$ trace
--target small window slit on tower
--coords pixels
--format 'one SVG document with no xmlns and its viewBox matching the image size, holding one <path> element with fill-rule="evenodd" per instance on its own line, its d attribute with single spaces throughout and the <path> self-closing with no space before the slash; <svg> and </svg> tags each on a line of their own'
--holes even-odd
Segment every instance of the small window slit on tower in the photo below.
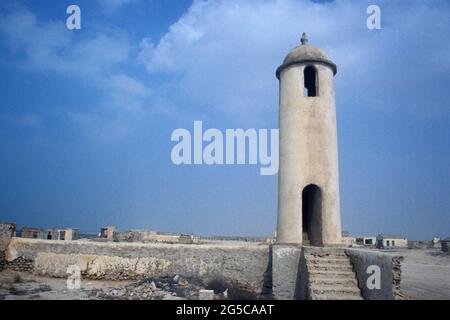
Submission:
<svg viewBox="0 0 450 320">
<path fill-rule="evenodd" d="M 316 97 L 317 95 L 317 73 L 315 68 L 311 66 L 307 66 L 304 70 L 304 96 L 307 97 Z"/>
</svg>

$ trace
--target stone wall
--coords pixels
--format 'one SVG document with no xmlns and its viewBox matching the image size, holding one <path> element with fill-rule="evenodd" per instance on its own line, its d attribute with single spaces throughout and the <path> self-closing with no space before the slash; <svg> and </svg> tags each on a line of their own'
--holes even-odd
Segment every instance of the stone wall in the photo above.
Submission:
<svg viewBox="0 0 450 320">
<path fill-rule="evenodd" d="M 33 272 L 33 260 L 22 257 L 17 258 L 11 261 L 5 261 L 3 270 L 9 270 L 21 272 Z"/>
<path fill-rule="evenodd" d="M 272 247 L 272 284 L 273 282 L 272 291 L 273 298 L 279 300 L 286 300 L 301 299 L 305 297 L 306 275 L 304 274 L 305 268 L 301 268 L 301 263 L 304 262 L 304 257 L 302 260 L 302 247 L 298 245 L 292 245 L 274 244 Z"/>
<path fill-rule="evenodd" d="M 400 286 L 401 282 L 401 262 L 404 258 L 390 253 L 379 252 L 371 250 L 359 249 L 346 249 L 346 253 L 350 258 L 358 281 L 358 285 L 361 290 L 362 295 L 365 300 L 387 300 L 402 299 L 403 297 Z M 367 273 L 367 268 L 372 265 L 379 266 L 381 273 L 381 289 L 369 289 L 366 284 L 368 278 L 371 274 Z"/>
<path fill-rule="evenodd" d="M 9 262 L 21 258 L 33 261 L 33 270 L 34 274 L 56 277 L 67 277 L 66 270 L 71 265 L 76 265 L 80 267 L 84 278 L 116 280 L 137 279 L 148 277 L 162 277 L 178 275 L 188 279 L 196 279 L 207 285 L 218 285 L 258 295 L 263 293 L 268 281 L 270 249 L 268 245 L 247 244 L 241 245 L 188 245 L 176 244 L 93 242 L 87 241 L 54 241 L 34 239 L 13 238 L 8 248 L 6 257 Z"/>
<path fill-rule="evenodd" d="M 0 271 L 4 270 L 7 264 L 7 262 L 5 258 L 5 254 L 4 251 L 0 251 Z"/>
<path fill-rule="evenodd" d="M 81 241 L 67 241 L 15 238 L 11 238 L 4 260 L 0 254 L 0 268 L 4 267 L 12 270 L 33 272 L 38 275 L 66 278 L 68 266 L 77 265 L 80 269 L 84 279 L 113 280 L 132 280 L 150 277 L 171 277 L 178 275 L 186 279 L 197 281 L 209 288 L 220 288 L 249 295 L 245 297 L 272 297 L 276 299 L 300 299 L 304 296 L 305 276 L 301 274 L 302 254 L 302 247 L 294 245 L 236 244 L 191 244 L 133 243 Z M 401 299 L 401 264 L 402 258 L 391 253 L 383 253 L 368 249 L 345 249 L 353 265 L 363 298 L 369 300 L 384 300 Z M 367 267 L 371 265 L 378 265 L 381 271 L 381 289 L 368 290 L 366 283 L 368 276 Z"/>
<path fill-rule="evenodd" d="M 444 252 L 449 252 L 450 243 L 450 239 L 443 239 L 445 240 L 441 240 L 441 251 Z"/>
<path fill-rule="evenodd" d="M 1 271 L 6 268 L 7 262 L 5 259 L 5 251 L 8 247 L 12 238 L 15 234 L 15 231 L 16 225 L 11 223 L 0 223 L 0 271 Z"/>
<path fill-rule="evenodd" d="M 404 259 L 403 257 L 395 256 L 392 259 L 392 263 L 393 283 L 393 296 L 394 300 L 401 300 L 405 299 L 405 297 L 401 289 L 401 263 Z"/>
<path fill-rule="evenodd" d="M 11 223 L 1 223 L 0 221 L 0 252 L 5 251 L 7 248 L 11 239 L 15 234 L 16 225 Z"/>
</svg>

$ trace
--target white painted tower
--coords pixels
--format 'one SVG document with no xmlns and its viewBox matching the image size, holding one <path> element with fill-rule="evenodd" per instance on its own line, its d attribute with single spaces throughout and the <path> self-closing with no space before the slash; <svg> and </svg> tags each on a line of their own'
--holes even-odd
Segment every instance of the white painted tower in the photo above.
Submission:
<svg viewBox="0 0 450 320">
<path fill-rule="evenodd" d="M 333 78 L 337 71 L 336 66 L 321 49 L 309 45 L 305 34 L 303 34 L 300 45 L 291 51 L 277 70 L 276 75 L 280 82 L 280 103 L 279 117 L 280 139 L 280 157 L 278 211 L 277 243 L 308 244 L 315 246 L 332 246 L 341 245 L 340 203 L 339 192 L 338 155 L 335 96 Z"/>
</svg>

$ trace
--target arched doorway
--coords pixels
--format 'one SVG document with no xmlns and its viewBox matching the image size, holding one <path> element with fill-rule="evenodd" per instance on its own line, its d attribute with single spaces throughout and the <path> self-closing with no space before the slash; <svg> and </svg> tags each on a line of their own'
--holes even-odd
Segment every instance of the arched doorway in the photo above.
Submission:
<svg viewBox="0 0 450 320">
<path fill-rule="evenodd" d="M 315 246 L 321 246 L 323 242 L 322 241 L 322 194 L 321 189 L 316 185 L 312 184 L 307 186 L 303 189 L 302 196 L 302 216 L 303 234 L 303 238 L 306 245 L 309 242 L 310 245 Z"/>
</svg>

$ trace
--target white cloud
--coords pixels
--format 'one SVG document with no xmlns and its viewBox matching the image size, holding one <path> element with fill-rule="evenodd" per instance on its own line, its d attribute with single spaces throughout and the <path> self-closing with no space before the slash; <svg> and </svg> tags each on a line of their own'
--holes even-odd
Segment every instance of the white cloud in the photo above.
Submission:
<svg viewBox="0 0 450 320">
<path fill-rule="evenodd" d="M 278 91 L 274 72 L 290 49 L 298 44 L 301 33 L 306 30 L 310 38 L 310 43 L 323 48 L 338 65 L 337 87 L 342 109 L 358 103 L 379 109 L 402 108 L 414 113 L 418 110 L 405 105 L 409 99 L 419 103 L 426 103 L 425 95 L 410 89 L 430 85 L 423 82 L 423 76 L 432 73 L 448 78 L 442 71 L 447 59 L 441 55 L 449 50 L 449 41 L 440 41 L 449 37 L 450 21 L 445 10 L 449 5 L 442 1 L 419 1 L 406 3 L 402 2 L 380 1 L 383 31 L 370 31 L 366 27 L 368 1 L 338 1 L 330 3 L 316 3 L 306 0 L 282 0 L 260 1 L 218 0 L 214 1 L 195 1 L 189 11 L 180 18 L 158 42 L 147 39 L 142 40 L 139 58 L 151 75 L 168 74 L 173 76 L 167 87 L 161 86 L 160 91 L 176 105 L 194 105 L 197 113 L 202 111 L 227 116 L 230 121 L 258 124 L 276 116 Z M 399 95 L 406 98 L 397 105 Z M 436 105 L 435 112 L 442 112 L 442 108 Z"/>
<path fill-rule="evenodd" d="M 223 119 L 231 126 L 267 126 L 276 123 L 278 103 L 278 87 L 275 71 L 289 50 L 298 44 L 301 33 L 306 30 L 312 44 L 323 48 L 338 65 L 337 85 L 338 105 L 342 113 L 356 107 L 378 108 L 384 111 L 401 107 L 416 115 L 448 115 L 448 111 L 439 104 L 426 105 L 429 93 L 433 94 L 435 101 L 445 101 L 445 92 L 435 85 L 448 82 L 450 44 L 446 41 L 450 36 L 450 22 L 447 16 L 448 3 L 441 1 L 418 1 L 409 3 L 380 1 L 383 30 L 370 32 L 366 27 L 366 9 L 369 2 L 356 0 L 316 3 L 306 0 L 268 0 L 262 1 L 217 0 L 213 1 L 195 1 L 186 13 L 171 25 L 167 33 L 157 41 L 146 38 L 135 44 L 125 32 L 105 32 L 75 41 L 73 34 L 64 28 L 64 21 L 40 23 L 31 12 L 24 9 L 0 14 L 0 34 L 21 60 L 21 65 L 28 70 L 50 73 L 81 79 L 99 92 L 102 102 L 83 113 L 72 113 L 74 121 L 87 127 L 91 123 L 94 137 L 96 128 L 107 128 L 109 123 L 120 136 L 146 113 L 167 111 L 180 116 Z M 127 70 L 135 67 L 136 59 L 142 64 L 153 79 L 160 77 L 151 87 L 142 80 L 127 74 Z M 124 5 L 130 1 L 108 2 L 113 8 Z M 424 81 L 424 76 L 433 74 L 433 80 Z M 139 50 L 138 57 L 132 55 Z"/>
<path fill-rule="evenodd" d="M 275 77 L 275 70 L 289 50 L 297 45 L 302 31 L 309 31 L 313 43 L 327 43 L 322 41 L 326 34 L 325 29 L 332 30 L 335 26 L 331 19 L 334 11 L 331 5 L 320 5 L 305 1 L 208 1 L 196 1 L 185 15 L 172 25 L 168 33 L 156 44 L 146 38 L 141 44 L 140 60 L 152 75 L 161 72 L 181 75 L 176 86 L 171 82 L 168 91 L 179 92 L 180 102 L 187 101 L 199 108 L 227 115 L 229 119 L 239 122 L 261 124 L 268 111 L 272 117 L 277 107 L 277 81 Z M 325 23 L 317 25 L 318 14 Z"/>
<path fill-rule="evenodd" d="M 81 40 L 75 38 L 74 33 L 65 28 L 64 21 L 39 23 L 34 14 L 24 8 L 7 14 L 0 14 L 0 32 L 16 54 L 23 55 L 22 66 L 28 70 L 48 72 L 55 72 L 69 75 L 101 75 L 101 73 L 119 65 L 129 62 L 131 46 L 125 34 L 116 35 L 101 33 L 93 37 Z"/>
</svg>

